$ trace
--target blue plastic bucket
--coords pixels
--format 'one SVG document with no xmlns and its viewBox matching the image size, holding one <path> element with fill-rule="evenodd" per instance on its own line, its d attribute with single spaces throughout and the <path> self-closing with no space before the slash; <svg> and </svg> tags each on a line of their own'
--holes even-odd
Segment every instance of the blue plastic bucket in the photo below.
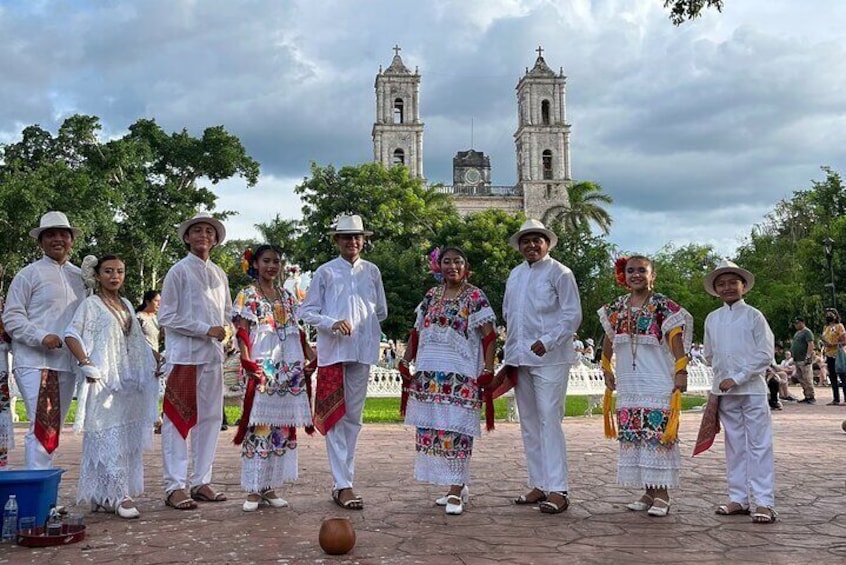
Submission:
<svg viewBox="0 0 846 565">
<path fill-rule="evenodd" d="M 6 502 L 11 494 L 16 495 L 19 517 L 36 516 L 36 524 L 41 525 L 45 522 L 49 514 L 50 507 L 56 505 L 58 488 L 64 469 L 49 469 L 47 470 L 20 470 L 0 471 L 0 511 L 5 506 Z"/>
</svg>

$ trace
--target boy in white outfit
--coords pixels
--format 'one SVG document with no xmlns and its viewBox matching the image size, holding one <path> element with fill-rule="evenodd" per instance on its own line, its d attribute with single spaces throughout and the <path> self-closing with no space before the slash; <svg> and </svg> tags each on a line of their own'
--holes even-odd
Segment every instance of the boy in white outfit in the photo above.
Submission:
<svg viewBox="0 0 846 565">
<path fill-rule="evenodd" d="M 719 419 L 725 431 L 726 464 L 729 502 L 716 508 L 718 515 L 751 515 L 754 523 L 772 523 L 778 518 L 774 508 L 774 460 L 771 415 L 767 400 L 766 372 L 774 356 L 774 336 L 763 314 L 745 303 L 743 296 L 754 286 L 754 275 L 730 261 L 724 259 L 718 267 L 704 279 L 705 292 L 724 300 L 724 305 L 707 316 L 705 323 L 704 355 L 714 372 L 712 394 L 719 395 Z"/>
</svg>

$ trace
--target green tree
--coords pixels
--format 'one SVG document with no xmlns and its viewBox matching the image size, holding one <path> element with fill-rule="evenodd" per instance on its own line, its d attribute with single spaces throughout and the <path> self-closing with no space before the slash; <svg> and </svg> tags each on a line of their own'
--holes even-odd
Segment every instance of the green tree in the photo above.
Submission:
<svg viewBox="0 0 846 565">
<path fill-rule="evenodd" d="M 724 4 L 724 0 L 664 0 L 664 8 L 670 8 L 670 13 L 669 17 L 673 24 L 678 26 L 686 21 L 690 21 L 702 15 L 702 11 L 707 8 L 713 8 L 721 12 Z"/>
<path fill-rule="evenodd" d="M 612 197 L 602 192 L 602 187 L 598 184 L 588 181 L 572 184 L 568 189 L 568 203 L 564 205 L 553 206 L 546 212 L 542 221 L 547 225 L 556 222 L 560 222 L 565 230 L 573 232 L 582 232 L 589 231 L 590 225 L 594 224 L 607 236 L 613 221 L 609 213 L 603 206 L 613 203 Z"/>
<path fill-rule="evenodd" d="M 147 288 L 158 288 L 165 271 L 186 252 L 177 237 L 176 226 L 200 208 L 214 209 L 217 197 L 204 183 L 215 183 L 239 174 L 250 187 L 258 181 L 259 164 L 247 155 L 239 140 L 219 126 L 207 128 L 199 139 L 185 132 L 167 134 L 152 120 L 143 119 L 130 126 L 127 135 L 103 143 L 97 138 L 101 127 L 97 117 L 76 115 L 65 120 L 55 137 L 37 125 L 24 128 L 21 141 L 0 147 L 0 225 L 4 226 L 4 237 L 0 243 L 0 251 L 12 273 L 41 254 L 27 234 L 47 210 L 63 210 L 73 223 L 83 229 L 84 237 L 75 243 L 75 255 L 115 253 L 127 261 L 127 295 L 136 297 Z M 217 214 L 224 219 L 228 212 Z"/>
<path fill-rule="evenodd" d="M 439 192 L 438 187 L 427 188 L 420 179 L 411 179 L 406 168 L 399 166 L 387 170 L 380 163 L 368 163 L 336 169 L 330 165 L 323 167 L 312 162 L 311 175 L 294 189 L 303 201 L 303 217 L 299 225 L 299 238 L 292 253 L 292 259 L 306 271 L 313 271 L 321 264 L 337 256 L 337 250 L 328 234 L 331 226 L 340 214 L 353 213 L 361 216 L 367 229 L 374 232 L 373 242 L 365 249 L 365 257 L 380 267 L 387 294 L 389 317 L 382 325 L 384 333 L 393 337 L 404 337 L 413 320 L 413 309 L 422 298 L 425 287 L 425 273 L 422 256 L 432 245 L 442 225 L 457 218 L 454 206 L 448 195 Z"/>
</svg>

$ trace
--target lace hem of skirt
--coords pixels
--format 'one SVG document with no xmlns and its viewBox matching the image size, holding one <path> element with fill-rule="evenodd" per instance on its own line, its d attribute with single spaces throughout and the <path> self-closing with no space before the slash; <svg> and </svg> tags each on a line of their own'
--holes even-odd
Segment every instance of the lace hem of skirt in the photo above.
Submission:
<svg viewBox="0 0 846 565">
<path fill-rule="evenodd" d="M 298 459 L 296 450 L 290 450 L 281 456 L 272 455 L 266 458 L 241 458 L 241 486 L 244 491 L 250 493 L 259 493 L 271 489 L 276 489 L 296 480 L 298 476 Z"/>
<path fill-rule="evenodd" d="M 447 459 L 418 452 L 415 459 L 414 476 L 416 480 L 437 485 L 466 485 L 470 483 L 470 458 L 462 459 Z"/>
</svg>

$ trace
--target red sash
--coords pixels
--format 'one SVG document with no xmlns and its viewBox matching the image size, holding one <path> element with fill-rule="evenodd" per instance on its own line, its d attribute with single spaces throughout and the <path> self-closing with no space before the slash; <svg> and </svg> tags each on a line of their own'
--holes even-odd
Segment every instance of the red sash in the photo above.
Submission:
<svg viewBox="0 0 846 565">
<path fill-rule="evenodd" d="M 37 401 L 34 428 L 34 434 L 48 454 L 52 454 L 54 450 L 58 447 L 61 428 L 60 392 L 57 371 L 42 368 L 40 387 Z"/>
<path fill-rule="evenodd" d="M 716 436 L 720 432 L 719 411 L 720 395 L 709 394 L 708 400 L 704 410 L 702 419 L 692 456 L 694 456 L 707 450 L 712 446 Z"/>
<path fill-rule="evenodd" d="M 172 422 L 183 438 L 186 438 L 191 429 L 197 422 L 197 367 L 193 365 L 175 365 L 167 378 L 163 404 L 163 412 Z"/>
<path fill-rule="evenodd" d="M 342 362 L 318 368 L 314 413 L 314 427 L 324 436 L 345 414 L 344 383 L 344 367 Z"/>
</svg>

